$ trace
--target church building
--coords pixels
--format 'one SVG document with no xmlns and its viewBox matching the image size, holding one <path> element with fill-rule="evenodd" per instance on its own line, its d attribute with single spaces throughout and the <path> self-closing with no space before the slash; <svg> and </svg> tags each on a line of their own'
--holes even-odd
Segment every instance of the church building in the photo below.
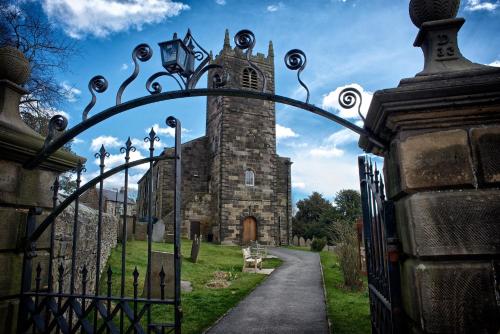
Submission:
<svg viewBox="0 0 500 334">
<path fill-rule="evenodd" d="M 191 238 L 195 235 L 201 235 L 204 240 L 245 245 L 255 240 L 262 244 L 275 245 L 289 244 L 292 229 L 291 182 L 291 162 L 289 158 L 278 156 L 276 152 L 276 123 L 274 102 L 244 98 L 217 96 L 208 96 L 207 100 L 206 117 L 206 135 L 182 144 L 182 236 Z M 247 63 L 244 52 L 230 45 L 229 34 L 226 29 L 223 50 L 210 61 L 223 66 L 230 76 L 225 88 L 261 91 L 263 86 L 263 78 Z M 172 159 L 156 162 L 153 171 L 153 216 L 165 222 L 167 233 L 172 233 L 174 184 Z M 274 93 L 275 85 L 273 45 L 270 41 L 267 57 L 259 52 L 250 59 L 265 73 L 267 82 L 266 92 Z M 148 171 L 139 182 L 137 209 L 139 217 L 147 217 L 146 182 L 150 176 Z M 162 154 L 173 155 L 173 148 L 168 148 Z M 208 71 L 208 82 L 212 82 L 213 72 Z"/>
</svg>

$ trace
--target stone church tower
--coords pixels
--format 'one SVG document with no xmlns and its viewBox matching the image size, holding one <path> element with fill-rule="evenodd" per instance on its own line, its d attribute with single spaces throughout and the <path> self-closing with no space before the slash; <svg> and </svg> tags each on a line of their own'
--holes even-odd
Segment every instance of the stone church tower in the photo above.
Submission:
<svg viewBox="0 0 500 334">
<path fill-rule="evenodd" d="M 183 235 L 188 236 L 200 234 L 217 242 L 226 243 L 246 244 L 253 240 L 266 244 L 289 244 L 291 229 L 291 200 L 290 159 L 281 157 L 276 154 L 276 126 L 274 102 L 232 97 L 207 97 L 206 124 L 206 135 L 202 137 L 183 144 Z M 248 64 L 244 52 L 230 45 L 229 34 L 226 29 L 223 49 L 211 62 L 215 64 L 223 65 L 230 78 L 225 88 L 262 91 L 264 81 L 260 74 Z M 154 167 L 159 170 L 160 176 L 156 176 L 160 183 L 157 188 L 164 190 L 155 192 L 157 217 L 168 223 L 171 218 L 168 211 L 159 207 L 162 202 L 167 205 L 165 199 L 172 199 L 171 175 L 172 171 L 169 161 L 161 161 Z M 257 52 L 251 59 L 263 72 L 266 77 L 266 92 L 274 93 L 274 53 L 271 41 L 267 56 Z M 140 199 L 146 174 L 139 183 L 138 209 L 141 216 L 141 207 L 146 202 Z M 213 72 L 208 72 L 208 83 L 212 82 Z"/>
</svg>

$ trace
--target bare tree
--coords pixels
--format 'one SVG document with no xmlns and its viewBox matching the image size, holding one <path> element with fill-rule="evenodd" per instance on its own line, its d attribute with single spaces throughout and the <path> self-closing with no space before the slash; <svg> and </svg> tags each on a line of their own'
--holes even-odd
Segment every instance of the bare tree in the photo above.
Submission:
<svg viewBox="0 0 500 334">
<path fill-rule="evenodd" d="M 60 106 L 71 91 L 71 87 L 63 87 L 55 78 L 55 72 L 67 69 L 67 59 L 75 52 L 75 43 L 65 37 L 57 34 L 55 29 L 44 15 L 39 3 L 30 1 L 0 0 L 0 46 L 12 46 L 20 50 L 31 63 L 31 76 L 29 80 L 24 86 L 30 93 L 22 98 L 20 107 L 21 115 L 27 124 L 42 135 L 46 134 L 49 119 L 52 115 L 54 109 Z"/>
</svg>

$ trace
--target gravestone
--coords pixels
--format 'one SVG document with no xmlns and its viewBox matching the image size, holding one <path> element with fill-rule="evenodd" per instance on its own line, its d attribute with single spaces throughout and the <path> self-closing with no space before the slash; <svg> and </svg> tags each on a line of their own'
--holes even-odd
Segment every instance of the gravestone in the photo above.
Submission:
<svg viewBox="0 0 500 334">
<path fill-rule="evenodd" d="M 297 236 L 296 235 L 293 237 L 293 241 L 292 242 L 294 246 L 299 246 L 299 240 Z"/>
<path fill-rule="evenodd" d="M 305 241 L 305 246 L 310 247 L 311 245 L 311 241 L 312 240 L 308 239 Z"/>
<path fill-rule="evenodd" d="M 127 241 L 129 241 L 133 239 L 133 218 L 131 217 L 127 217 L 127 225 L 126 229 L 127 235 Z M 118 241 L 120 241 L 121 242 L 123 238 L 122 236 L 123 232 L 123 217 L 121 217 L 118 222 L 118 229 L 117 233 L 118 237 Z"/>
<path fill-rule="evenodd" d="M 148 224 L 149 223 L 145 222 L 138 221 L 136 224 L 135 232 L 134 236 L 134 240 L 143 241 L 147 241 L 147 230 Z"/>
<path fill-rule="evenodd" d="M 162 220 L 158 220 L 157 222 L 153 224 L 152 239 L 153 242 L 163 242 L 165 238 L 165 225 Z"/>
<path fill-rule="evenodd" d="M 299 245 L 297 246 L 304 247 L 305 245 L 305 241 L 303 237 L 300 237 L 299 240 Z"/>
<path fill-rule="evenodd" d="M 175 287 L 174 276 L 174 254 L 172 253 L 156 251 L 152 251 L 151 254 L 151 298 L 161 298 L 160 274 L 162 267 L 165 274 L 164 298 L 174 298 L 174 291 Z M 147 287 L 148 277 L 146 272 L 146 277 L 144 283 L 143 297 L 147 296 Z"/>
<path fill-rule="evenodd" d="M 191 261 L 196 264 L 201 244 L 201 240 L 199 236 L 197 235 L 195 235 L 192 243 L 191 254 Z"/>
</svg>

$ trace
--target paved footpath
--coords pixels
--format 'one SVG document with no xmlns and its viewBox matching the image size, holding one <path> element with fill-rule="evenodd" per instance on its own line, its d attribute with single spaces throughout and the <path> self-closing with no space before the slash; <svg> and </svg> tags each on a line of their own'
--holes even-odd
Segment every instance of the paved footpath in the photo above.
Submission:
<svg viewBox="0 0 500 334">
<path fill-rule="evenodd" d="M 320 266 L 319 253 L 298 251 L 282 248 L 271 248 L 268 252 L 277 256 L 285 262 L 277 269 L 259 286 L 253 291 L 213 327 L 206 334 L 284 333 L 289 334 L 295 333 L 328 334 L 328 324 Z"/>
</svg>

